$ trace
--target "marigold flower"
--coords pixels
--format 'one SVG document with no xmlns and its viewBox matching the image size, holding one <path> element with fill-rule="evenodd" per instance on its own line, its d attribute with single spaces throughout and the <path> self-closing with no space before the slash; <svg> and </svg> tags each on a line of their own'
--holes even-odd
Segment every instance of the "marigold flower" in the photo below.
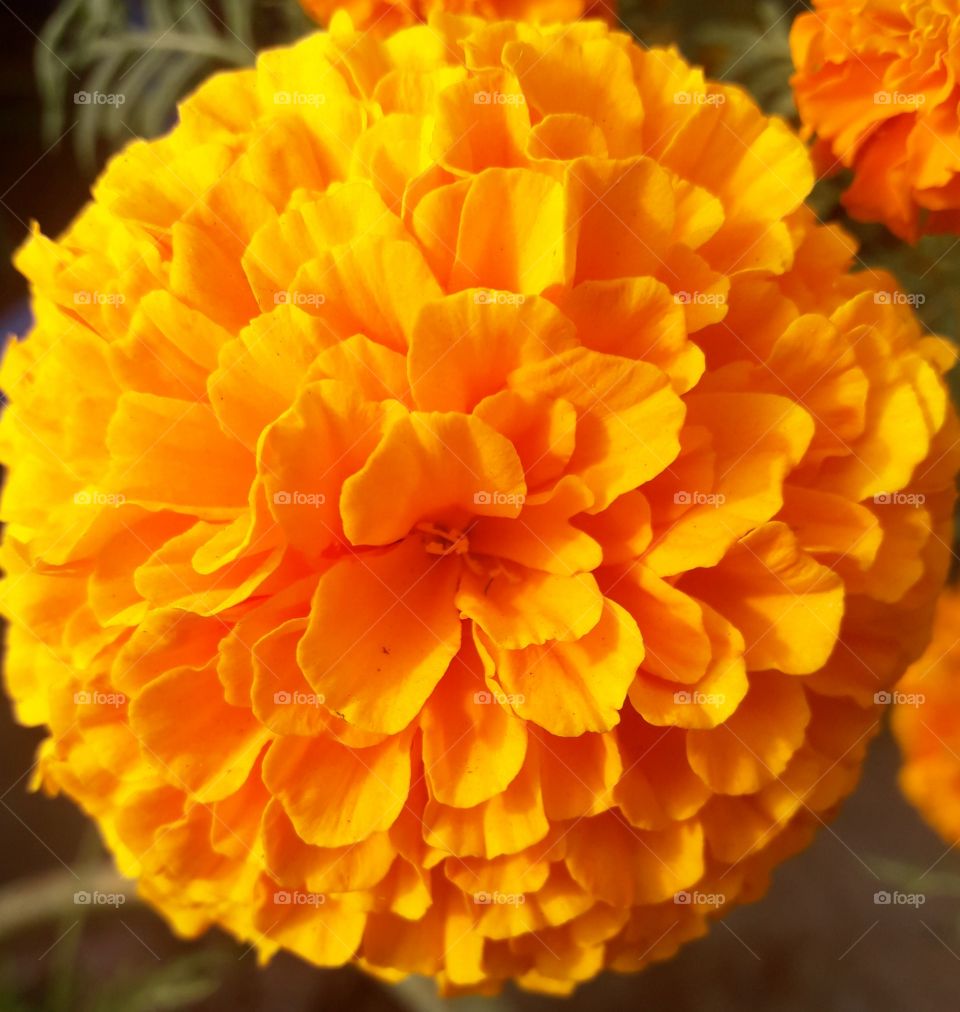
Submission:
<svg viewBox="0 0 960 1012">
<path fill-rule="evenodd" d="M 830 153 L 833 164 L 853 169 L 854 177 L 842 200 L 852 217 L 866 221 L 883 221 L 896 235 L 914 242 L 923 233 L 960 232 L 960 47 L 960 22 L 955 1 L 943 0 L 814 0 L 814 10 L 800 15 L 791 28 L 791 46 L 796 72 L 793 83 L 798 110 L 806 127 Z"/>
<path fill-rule="evenodd" d="M 799 847 L 854 783 L 876 712 L 874 697 L 921 652 L 948 556 L 956 425 L 940 375 L 953 359 L 944 342 L 926 335 L 885 274 L 850 273 L 852 241 L 802 206 L 813 176 L 803 143 L 735 87 L 708 82 L 672 50 L 645 50 L 596 21 L 546 29 L 444 15 L 381 40 L 346 23 L 259 58 L 256 69 L 215 75 L 187 100 L 169 137 L 131 144 L 96 183 L 93 201 L 57 243 L 36 234 L 17 260 L 33 285 L 36 327 L 8 350 L 0 379 L 11 401 L 0 428 L 0 455 L 6 464 L 3 610 L 11 622 L 6 678 L 21 721 L 51 729 L 39 755 L 39 783 L 73 796 L 98 823 L 122 870 L 185 936 L 218 923 L 268 956 L 281 947 L 323 966 L 355 961 L 381 977 L 433 974 L 446 993 L 495 990 L 502 980 L 561 994 L 607 967 L 626 972 L 670 955 L 728 906 L 762 894 L 770 868 Z"/>
<path fill-rule="evenodd" d="M 892 725 L 903 755 L 900 779 L 901 789 L 926 820 L 948 843 L 960 843 L 960 723 L 957 718 L 960 707 L 960 590 L 954 587 L 942 595 L 938 605 L 933 638 L 924 655 L 907 670 L 894 692 L 887 697 L 893 705 Z"/>
</svg>

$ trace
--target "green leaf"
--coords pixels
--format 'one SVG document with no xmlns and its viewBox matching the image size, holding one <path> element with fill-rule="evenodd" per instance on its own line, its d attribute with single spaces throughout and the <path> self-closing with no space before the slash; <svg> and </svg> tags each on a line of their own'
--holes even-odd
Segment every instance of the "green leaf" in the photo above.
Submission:
<svg viewBox="0 0 960 1012">
<path fill-rule="evenodd" d="M 209 949 L 203 949 L 188 955 L 166 960 L 154 969 L 117 975 L 100 988 L 89 1012 L 173 1012 L 192 1007 L 210 997 L 220 988 L 230 962 L 225 952 Z"/>
<path fill-rule="evenodd" d="M 255 44 L 253 32 L 253 11 L 254 5 L 247 0 L 224 0 L 223 5 L 226 26 L 239 42 L 246 47 L 252 49 Z"/>
<path fill-rule="evenodd" d="M 55 141 L 64 130 L 66 119 L 64 112 L 64 95 L 71 79 L 75 79 L 67 63 L 58 52 L 63 37 L 72 22 L 84 6 L 87 0 L 66 0 L 57 7 L 40 32 L 35 52 L 35 72 L 41 99 L 42 109 L 41 129 L 44 139 L 49 143 Z"/>
<path fill-rule="evenodd" d="M 103 123 L 113 108 L 116 114 L 116 106 L 92 102 L 87 104 L 76 106 L 76 119 L 77 125 L 74 136 L 78 160 L 83 170 L 89 174 L 95 173 L 97 162 L 97 139 L 103 132 Z M 100 62 L 84 81 L 84 91 L 91 95 L 104 94 L 117 94 L 113 90 L 117 85 L 116 79 L 125 60 L 125 54 L 117 53 L 109 58 Z"/>
</svg>

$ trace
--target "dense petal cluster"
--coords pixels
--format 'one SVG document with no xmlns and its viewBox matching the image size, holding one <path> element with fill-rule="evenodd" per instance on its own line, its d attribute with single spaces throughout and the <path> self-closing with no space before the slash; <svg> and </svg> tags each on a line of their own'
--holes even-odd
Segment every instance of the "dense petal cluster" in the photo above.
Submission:
<svg viewBox="0 0 960 1012">
<path fill-rule="evenodd" d="M 324 26 L 328 26 L 337 10 L 344 10 L 357 28 L 386 35 L 400 28 L 427 21 L 432 14 L 445 13 L 476 16 L 492 19 L 511 19 L 528 22 L 555 22 L 572 21 L 582 16 L 611 18 L 615 0 L 301 0 L 301 6 L 312 19 Z"/>
<path fill-rule="evenodd" d="M 853 169 L 854 177 L 842 200 L 856 219 L 883 222 L 900 237 L 915 241 L 921 233 L 960 232 L 960 5 L 954 0 L 814 0 L 814 9 L 796 18 L 791 33 L 791 46 L 796 72 L 793 82 L 798 111 L 808 130 L 819 138 L 826 164 Z"/>
<path fill-rule="evenodd" d="M 510 977 L 531 988 L 562 993 L 606 967 L 627 971 L 668 956 L 720 911 L 762 893 L 770 868 L 801 845 L 854 783 L 876 712 L 874 699 L 922 650 L 947 563 L 956 431 L 941 374 L 952 360 L 944 342 L 926 335 L 885 274 L 850 273 L 851 241 L 802 206 L 813 176 L 803 143 L 735 87 L 706 82 L 672 50 L 646 50 L 597 21 L 547 29 L 444 15 L 385 39 L 355 33 L 345 19 L 290 48 L 264 53 L 253 70 L 216 75 L 187 100 L 169 137 L 129 145 L 95 185 L 94 199 L 57 243 L 36 234 L 18 258 L 34 289 L 35 329 L 6 352 L 0 452 L 6 465 L 3 611 L 11 621 L 6 680 L 21 720 L 50 727 L 37 766 L 40 784 L 73 796 L 98 822 L 121 867 L 182 934 L 219 923 L 267 956 L 282 947 L 324 966 L 352 960 L 390 979 L 412 972 L 434 975 L 447 992 L 493 989 Z"/>
<path fill-rule="evenodd" d="M 892 725 L 903 755 L 900 782 L 903 791 L 927 821 L 950 844 L 960 843 L 960 697 L 960 591 L 955 587 L 943 594 L 938 605 L 933 638 L 924 655 L 909 668 L 889 699 L 894 704 Z"/>
</svg>

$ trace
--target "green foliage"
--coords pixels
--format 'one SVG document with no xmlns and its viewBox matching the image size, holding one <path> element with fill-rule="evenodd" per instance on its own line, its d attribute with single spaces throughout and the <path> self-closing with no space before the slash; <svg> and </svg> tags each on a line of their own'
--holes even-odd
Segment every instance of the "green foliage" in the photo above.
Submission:
<svg viewBox="0 0 960 1012">
<path fill-rule="evenodd" d="M 751 18 L 738 22 L 708 20 L 693 31 L 693 39 L 712 76 L 743 85 L 767 113 L 790 118 L 795 117 L 795 107 L 789 81 L 793 69 L 789 46 L 789 33 L 792 22 L 791 9 L 784 9 L 780 4 L 767 0 L 758 4 Z"/>
<path fill-rule="evenodd" d="M 296 0 L 223 0 L 219 3 L 190 0 L 143 0 L 141 17 L 133 21 L 128 0 L 63 0 L 42 30 L 36 52 L 36 72 L 43 105 L 43 133 L 49 145 L 70 132 L 81 168 L 91 176 L 98 167 L 98 154 L 120 147 L 134 136 L 154 137 L 172 123 L 176 102 L 209 73 L 217 69 L 250 65 L 261 47 L 294 40 L 311 26 Z"/>
<path fill-rule="evenodd" d="M 864 246 L 864 258 L 869 264 L 887 268 L 895 274 L 905 293 L 921 297 L 917 306 L 917 313 L 932 331 L 960 343 L 960 288 L 957 283 L 960 273 L 960 240 L 955 236 L 925 236 L 914 246 L 898 241 L 888 233 L 874 226 L 880 234 Z"/>
<path fill-rule="evenodd" d="M 92 1002 L 86 1007 L 88 1012 L 170 1012 L 193 1007 L 216 992 L 220 987 L 229 965 L 235 961 L 224 951 L 208 948 L 200 948 L 194 953 L 157 963 L 155 968 L 136 970 L 115 976 L 101 986 Z"/>
</svg>

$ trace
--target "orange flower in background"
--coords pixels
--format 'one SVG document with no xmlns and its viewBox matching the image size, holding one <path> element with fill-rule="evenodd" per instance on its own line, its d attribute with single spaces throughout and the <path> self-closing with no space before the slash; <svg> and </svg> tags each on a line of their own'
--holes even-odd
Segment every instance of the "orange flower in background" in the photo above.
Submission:
<svg viewBox="0 0 960 1012">
<path fill-rule="evenodd" d="M 853 181 L 842 199 L 851 216 L 863 221 L 882 221 L 900 237 L 914 242 L 923 233 L 960 232 L 960 8 L 954 0 L 814 0 L 814 10 L 800 15 L 792 26 L 791 47 L 796 73 L 792 81 L 799 114 L 808 131 L 829 151 L 832 164 L 853 169 Z"/>
<path fill-rule="evenodd" d="M 903 755 L 900 779 L 902 790 L 931 826 L 951 845 L 960 842 L 960 694 L 960 592 L 954 587 L 942 595 L 938 607 L 933 639 L 923 656 L 907 670 L 890 699 L 894 704 L 892 725 Z"/>
<path fill-rule="evenodd" d="M 221 925 L 268 957 L 282 947 L 324 967 L 354 961 L 390 981 L 409 973 L 434 975 L 445 992 L 494 991 L 503 980 L 559 994 L 606 968 L 628 971 L 669 956 L 723 910 L 762 894 L 770 868 L 800 847 L 854 784 L 877 711 L 875 699 L 922 650 L 948 558 L 957 426 L 940 375 L 953 359 L 944 342 L 926 335 L 887 274 L 849 273 L 853 244 L 840 230 L 819 227 L 802 203 L 813 177 L 802 142 L 736 88 L 707 82 L 672 50 L 645 50 L 596 21 L 546 29 L 443 15 L 381 41 L 337 18 L 333 31 L 260 56 L 255 69 L 216 75 L 186 101 L 170 136 L 128 146 L 96 184 L 93 201 L 57 243 L 35 234 L 17 260 L 34 288 L 35 329 L 8 349 L 0 380 L 11 401 L 0 427 L 0 454 L 6 465 L 3 611 L 11 621 L 5 678 L 22 722 L 48 726 L 37 781 L 73 796 L 98 823 L 121 868 L 182 935 Z"/>
<path fill-rule="evenodd" d="M 573 21 L 581 17 L 601 17 L 612 21 L 613 0 L 301 0 L 301 5 L 308 15 L 320 25 L 327 26 L 337 11 L 343 9 L 357 28 L 376 31 L 379 35 L 386 35 L 400 28 L 427 21 L 431 14 L 446 13 L 477 16 L 489 19 L 508 19 L 542 23 Z"/>
</svg>

